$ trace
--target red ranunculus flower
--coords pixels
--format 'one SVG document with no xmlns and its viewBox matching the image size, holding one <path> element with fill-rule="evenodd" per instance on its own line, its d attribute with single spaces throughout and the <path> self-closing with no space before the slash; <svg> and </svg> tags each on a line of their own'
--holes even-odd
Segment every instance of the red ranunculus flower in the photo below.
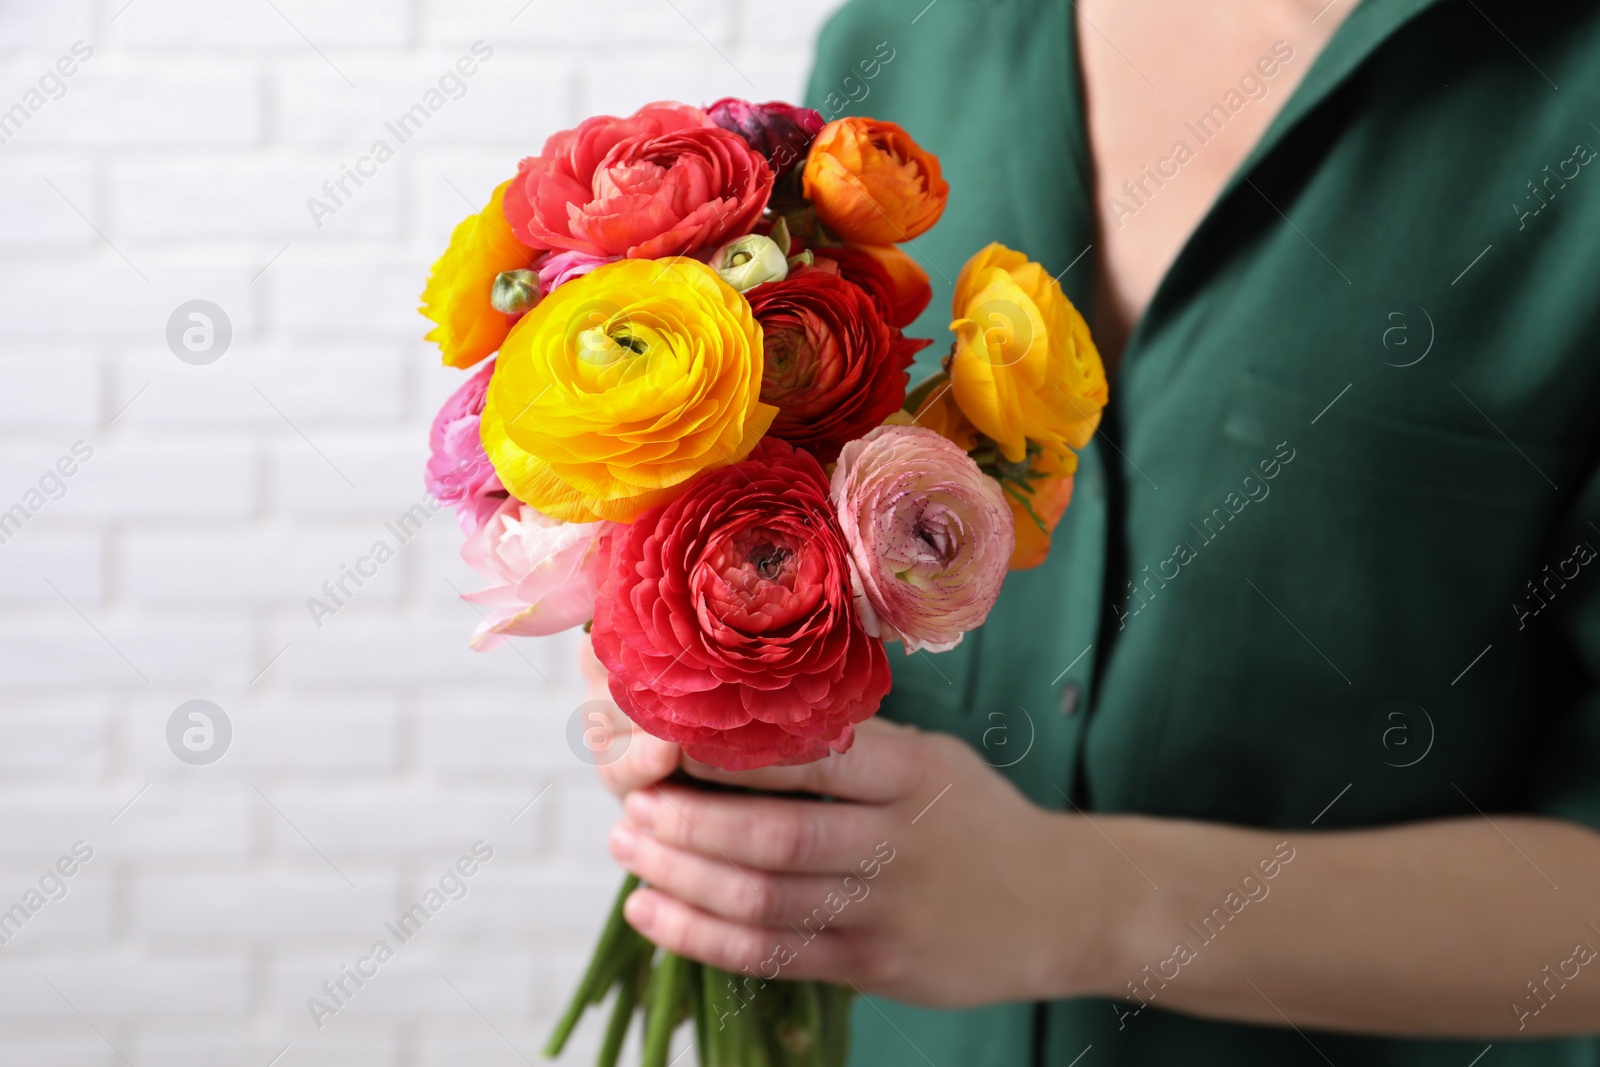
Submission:
<svg viewBox="0 0 1600 1067">
<path fill-rule="evenodd" d="M 612 696 L 636 724 L 653 735 L 679 742 L 691 758 L 731 770 L 809 762 L 850 747 L 854 725 L 873 715 L 892 683 L 882 642 L 866 634 L 854 605 L 846 547 L 829 498 L 829 482 L 816 459 L 769 437 L 744 462 L 702 473 L 672 502 L 649 509 L 630 525 L 608 524 L 600 538 L 602 581 L 591 634 L 595 653 L 608 671 Z"/>
<path fill-rule="evenodd" d="M 773 179 L 771 167 L 743 138 L 716 125 L 700 110 L 680 104 L 651 104 L 627 118 L 598 116 L 550 137 L 540 155 L 524 159 L 504 199 L 504 213 L 516 237 L 536 250 L 571 251 L 600 257 L 659 258 L 695 252 L 751 232 L 769 200 Z"/>
<path fill-rule="evenodd" d="M 736 98 L 728 97 L 717 101 L 707 108 L 708 117 L 717 125 L 741 136 L 756 150 L 769 160 L 776 177 L 781 177 L 805 158 L 812 140 L 825 124 L 822 115 L 815 110 L 778 102 L 756 104 Z"/>
<path fill-rule="evenodd" d="M 764 335 L 764 365 L 760 399 L 780 409 L 768 433 L 808 450 L 822 463 L 833 462 L 844 444 L 870 431 L 902 405 L 909 379 L 907 371 L 917 351 L 929 342 L 908 340 L 884 321 L 882 310 L 864 289 L 829 271 L 812 268 L 797 270 L 784 279 L 759 285 L 745 294 Z"/>
</svg>

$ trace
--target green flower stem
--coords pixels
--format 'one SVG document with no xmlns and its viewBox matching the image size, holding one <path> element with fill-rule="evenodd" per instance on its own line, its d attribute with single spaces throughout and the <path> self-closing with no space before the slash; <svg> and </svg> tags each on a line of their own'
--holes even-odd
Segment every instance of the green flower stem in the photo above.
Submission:
<svg viewBox="0 0 1600 1067">
<path fill-rule="evenodd" d="M 647 967 L 654 948 L 642 938 L 637 938 L 635 944 L 628 949 L 629 958 L 617 984 L 617 993 L 597 1062 L 597 1067 L 615 1067 L 648 974 Z"/>
<path fill-rule="evenodd" d="M 795 1062 L 805 1067 L 827 1067 L 824 1056 L 822 1026 L 822 1009 L 818 983 L 809 981 L 798 983 L 795 990 L 795 1010 L 793 1014 L 800 1031 L 804 1036 L 804 1042 Z"/>
<path fill-rule="evenodd" d="M 729 983 L 736 980 L 736 976 L 714 967 L 706 966 L 703 972 L 705 1027 L 708 1037 L 708 1048 L 702 1051 L 702 1067 L 744 1067 L 748 1063 L 754 1063 L 746 1021 L 741 1018 L 741 1004 L 729 990 Z"/>
<path fill-rule="evenodd" d="M 644 1067 L 665 1067 L 672 1035 L 686 1016 L 693 1022 L 701 1067 L 846 1067 L 852 990 L 820 983 L 762 980 L 704 965 L 658 949 L 623 920 L 623 905 L 641 880 L 631 874 L 622 884 L 583 977 L 544 1050 L 546 1058 L 558 1057 L 586 1008 L 602 1004 L 614 986 L 616 990 L 597 1063 L 599 1067 L 615 1067 L 635 1013 L 644 1012 Z"/>
<path fill-rule="evenodd" d="M 625 935 L 633 932 L 623 920 L 623 907 L 627 898 L 639 884 L 639 878 L 630 874 L 623 882 L 584 976 L 544 1050 L 545 1057 L 552 1058 L 559 1056 L 575 1025 L 587 1007 L 603 999 L 606 987 L 600 983 L 603 975 L 617 975 L 617 956 Z"/>
<path fill-rule="evenodd" d="M 759 994 L 746 1001 L 736 990 L 743 990 L 748 995 L 748 987 L 740 980 L 745 976 L 707 967 L 707 999 L 709 1014 L 707 1024 L 717 1056 L 716 1067 L 771 1067 L 765 1036 L 766 1027 L 761 1012 L 763 997 Z"/>
<path fill-rule="evenodd" d="M 774 1062 L 787 1067 L 826 1067 L 823 1045 L 822 986 L 814 981 L 774 983 L 770 991 L 774 1013 L 765 1026 L 771 1036 Z"/>
<path fill-rule="evenodd" d="M 779 990 L 769 984 L 746 1002 L 736 1018 L 747 1063 L 761 1067 L 779 1067 L 783 1064 L 775 1033 L 775 1017 L 770 1009 Z"/>
<path fill-rule="evenodd" d="M 824 1050 L 824 1062 L 831 1067 L 845 1067 L 848 1058 L 850 1030 L 850 1014 L 853 1001 L 854 991 L 847 987 L 823 984 L 819 987 L 822 1000 L 822 1043 Z"/>
<path fill-rule="evenodd" d="M 691 961 L 686 983 L 687 1010 L 695 1029 L 696 1049 L 700 1067 L 710 1067 L 712 1053 L 705 996 L 704 974 L 706 965 Z"/>
<path fill-rule="evenodd" d="M 738 1067 L 739 1057 L 732 1031 L 725 1024 L 722 989 L 723 972 L 709 965 L 704 965 L 700 974 L 700 993 L 697 1003 L 701 1015 L 698 1021 L 700 1067 Z"/>
<path fill-rule="evenodd" d="M 690 962 L 684 957 L 664 951 L 652 977 L 643 1054 L 640 1067 L 666 1067 L 671 1036 L 681 1018 Z"/>
</svg>

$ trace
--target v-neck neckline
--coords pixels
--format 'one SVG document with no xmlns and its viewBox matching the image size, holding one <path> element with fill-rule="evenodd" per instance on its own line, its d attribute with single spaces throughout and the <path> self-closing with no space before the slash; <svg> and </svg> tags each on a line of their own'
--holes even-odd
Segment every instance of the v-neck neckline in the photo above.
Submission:
<svg viewBox="0 0 1600 1067">
<path fill-rule="evenodd" d="M 1226 180 L 1195 226 L 1189 232 L 1131 328 L 1116 363 L 1117 378 L 1154 328 L 1150 324 L 1170 301 L 1175 277 L 1186 271 L 1198 245 L 1208 239 L 1222 208 L 1295 127 L 1354 73 L 1366 58 L 1404 24 L 1441 0 L 1362 0 L 1335 31 L 1313 61 L 1311 67 L 1247 155 Z M 1079 5 L 1072 1 L 1067 12 L 1067 75 L 1073 88 L 1076 116 L 1073 150 L 1083 170 L 1084 187 L 1096 196 L 1095 163 L 1088 122 L 1086 86 L 1079 40 Z M 1091 256 L 1090 294 L 1091 308 L 1098 302 L 1102 277 Z M 1087 208 L 1089 231 L 1097 243 L 1099 238 L 1098 216 L 1092 199 Z"/>
</svg>

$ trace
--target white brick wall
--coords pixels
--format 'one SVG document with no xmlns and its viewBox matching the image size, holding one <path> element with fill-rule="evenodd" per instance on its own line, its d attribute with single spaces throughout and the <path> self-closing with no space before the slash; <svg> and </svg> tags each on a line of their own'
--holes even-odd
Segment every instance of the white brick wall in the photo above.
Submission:
<svg viewBox="0 0 1600 1067">
<path fill-rule="evenodd" d="M 231 1067 L 288 1067 L 491 1067 L 534 1059 L 617 883 L 602 840 L 616 809 L 565 746 L 565 719 L 581 697 L 570 638 L 530 643 L 479 656 L 465 647 L 478 616 L 454 594 L 480 584 L 455 556 L 460 534 L 442 511 L 336 615 L 314 626 L 304 601 L 385 533 L 384 523 L 421 501 L 426 423 L 461 374 L 438 367 L 414 310 L 427 267 L 455 224 L 554 129 L 656 98 L 797 98 L 817 27 L 834 4 L 812 0 L 58 0 L 0 0 L 0 112 L 10 108 L 80 39 L 95 52 L 0 148 L 0 511 L 11 507 L 80 439 L 95 452 L 0 552 L 0 913 L 19 901 L 78 840 L 95 854 L 0 950 L 0 1065 Z M 319 1031 L 304 1004 L 480 838 L 496 850 L 456 900 Z M 455 98 L 319 228 L 304 203 L 357 158 L 478 39 L 495 49 Z M 165 345 L 166 321 L 178 304 L 201 297 L 222 306 L 234 327 L 230 350 L 207 367 L 180 363 Z M 235 731 L 228 755 L 210 767 L 180 763 L 164 739 L 171 711 L 195 697 L 223 706 Z M 593 1026 L 576 1040 L 567 1062 L 583 1063 L 597 1043 Z"/>
</svg>

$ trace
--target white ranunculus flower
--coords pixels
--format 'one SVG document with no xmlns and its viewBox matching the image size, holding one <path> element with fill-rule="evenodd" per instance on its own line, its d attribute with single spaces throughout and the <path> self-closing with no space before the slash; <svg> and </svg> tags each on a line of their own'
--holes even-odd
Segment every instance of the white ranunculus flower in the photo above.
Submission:
<svg viewBox="0 0 1600 1067">
<path fill-rule="evenodd" d="M 767 236 L 751 234 L 722 246 L 712 258 L 711 265 L 732 288 L 743 293 L 765 282 L 785 279 L 788 272 L 787 258 L 777 243 Z"/>
</svg>

